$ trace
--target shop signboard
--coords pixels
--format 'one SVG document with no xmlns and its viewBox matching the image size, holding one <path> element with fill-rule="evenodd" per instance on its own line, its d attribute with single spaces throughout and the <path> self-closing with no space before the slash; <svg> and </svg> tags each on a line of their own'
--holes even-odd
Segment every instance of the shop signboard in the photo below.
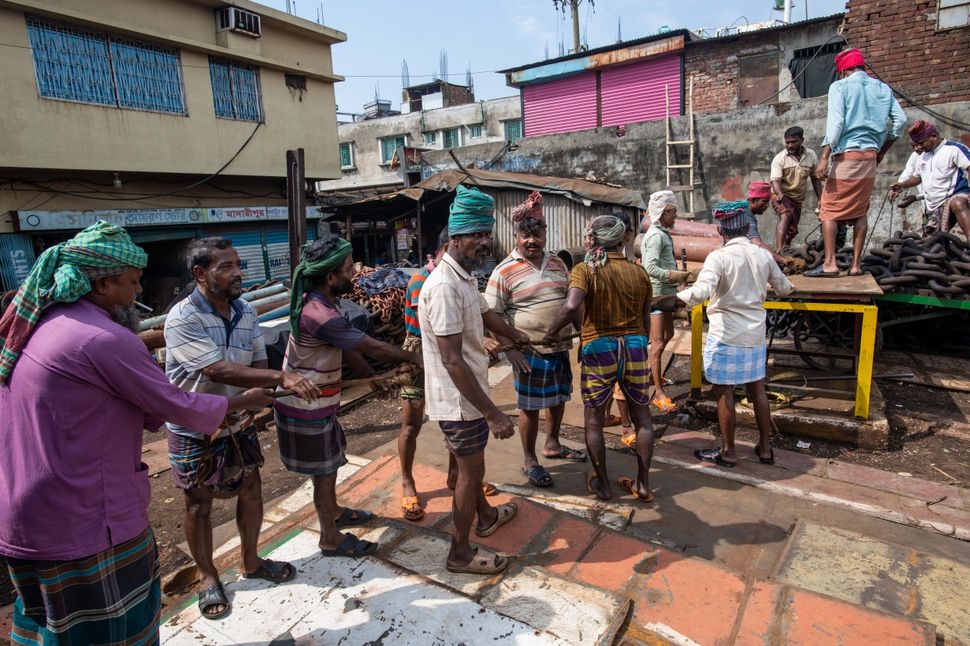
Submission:
<svg viewBox="0 0 970 646">
<path fill-rule="evenodd" d="M 59 230 L 80 230 L 92 225 L 100 219 L 122 227 L 175 226 L 211 224 L 229 224 L 237 222 L 287 221 L 287 206 L 244 206 L 238 207 L 148 209 L 116 210 L 56 211 L 17 211 L 19 230 L 25 232 Z M 306 207 L 306 217 L 313 219 L 321 217 L 317 207 Z"/>
<path fill-rule="evenodd" d="M 29 273 L 35 260 L 32 244 L 28 235 L 20 233 L 1 233 L 0 238 L 0 282 L 4 291 L 14 290 L 18 288 Z"/>
</svg>

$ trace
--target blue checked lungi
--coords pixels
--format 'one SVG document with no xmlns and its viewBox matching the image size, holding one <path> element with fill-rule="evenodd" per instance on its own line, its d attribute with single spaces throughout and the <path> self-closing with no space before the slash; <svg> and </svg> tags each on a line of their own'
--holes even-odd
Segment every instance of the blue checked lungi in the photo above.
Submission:
<svg viewBox="0 0 970 646">
<path fill-rule="evenodd" d="M 147 529 L 137 537 L 91 556 L 70 561 L 7 559 L 11 579 L 19 594 L 14 606 L 11 642 L 15 644 L 38 645 L 126 645 L 145 646 L 159 643 L 159 616 L 161 604 L 160 575 L 157 546 L 151 530 Z"/>
<path fill-rule="evenodd" d="M 535 411 L 554 407 L 569 400 L 572 390 L 572 372 L 567 351 L 543 355 L 530 350 L 522 350 L 523 356 L 531 369 L 529 373 L 516 371 L 514 383 L 518 398 L 517 403 L 519 410 Z"/>
<path fill-rule="evenodd" d="M 703 352 L 703 365 L 704 375 L 710 383 L 720 385 L 739 385 L 754 382 L 765 378 L 766 373 L 767 347 L 765 343 L 754 347 L 747 347 L 728 345 L 709 335 L 706 340 Z"/>
<path fill-rule="evenodd" d="M 285 415 L 276 409 L 275 417 L 281 461 L 287 470 L 313 476 L 325 476 L 335 474 L 341 466 L 347 464 L 346 451 L 346 437 L 335 413 L 321 419 L 301 419 Z"/>
</svg>

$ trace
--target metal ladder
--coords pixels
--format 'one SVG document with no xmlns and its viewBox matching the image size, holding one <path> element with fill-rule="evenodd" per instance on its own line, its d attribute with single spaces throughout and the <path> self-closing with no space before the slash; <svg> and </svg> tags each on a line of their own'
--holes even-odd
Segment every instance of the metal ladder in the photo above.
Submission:
<svg viewBox="0 0 970 646">
<path fill-rule="evenodd" d="M 692 86 L 693 80 L 692 76 L 688 78 L 687 109 L 685 113 L 688 119 L 688 134 L 686 140 L 673 140 L 669 90 L 669 84 L 665 86 L 666 112 L 666 180 L 667 188 L 676 193 L 686 193 L 685 201 L 688 213 L 687 217 L 693 217 L 694 209 L 694 178 L 695 140 L 692 99 Z M 675 146 L 687 146 L 689 163 L 681 164 L 673 163 L 673 151 Z M 677 171 L 678 180 L 682 177 L 681 171 L 687 170 L 687 184 L 672 184 L 672 171 Z"/>
</svg>

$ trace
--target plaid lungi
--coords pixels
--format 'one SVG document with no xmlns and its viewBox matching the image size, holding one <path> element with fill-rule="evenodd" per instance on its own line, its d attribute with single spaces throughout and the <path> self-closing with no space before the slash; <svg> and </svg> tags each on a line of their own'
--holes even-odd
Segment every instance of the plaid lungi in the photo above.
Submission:
<svg viewBox="0 0 970 646">
<path fill-rule="evenodd" d="M 961 197 L 970 198 L 970 193 L 962 192 L 950 196 L 938 207 L 934 210 L 926 213 L 924 227 L 927 233 L 932 233 L 938 231 L 949 231 L 955 222 L 951 207 L 951 201 L 955 198 Z"/>
<path fill-rule="evenodd" d="M 767 355 L 767 348 L 765 343 L 754 347 L 747 347 L 727 345 L 709 335 L 706 340 L 703 352 L 703 372 L 710 383 L 720 385 L 739 385 L 754 382 L 765 378 Z"/>
<path fill-rule="evenodd" d="M 199 439 L 168 431 L 169 460 L 174 481 L 177 488 L 186 489 L 202 486 L 208 487 L 215 495 L 229 496 L 238 492 L 245 476 L 263 465 L 263 458 L 259 440 L 255 427 L 251 426 L 232 434 L 214 439 L 205 438 Z"/>
<path fill-rule="evenodd" d="M 444 436 L 446 447 L 450 452 L 457 456 L 473 455 L 484 451 L 488 442 L 489 432 L 488 424 L 484 417 L 476 420 L 439 421 L 439 426 Z"/>
<path fill-rule="evenodd" d="M 401 399 L 423 401 L 425 397 L 424 384 L 424 373 L 423 369 L 419 369 L 414 375 L 411 384 L 401 387 L 399 395 Z M 422 350 L 421 345 L 421 337 L 407 335 L 402 345 L 403 350 L 421 354 Z"/>
<path fill-rule="evenodd" d="M 581 373 L 581 390 L 585 408 L 595 408 L 605 405 L 612 395 L 614 384 L 618 382 L 627 399 L 638 405 L 647 405 L 649 401 L 650 373 L 648 359 L 648 338 L 643 335 L 626 335 L 619 337 L 603 337 L 595 339 L 583 345 L 580 351 Z"/>
<path fill-rule="evenodd" d="M 77 646 L 102 645 L 150 645 L 159 643 L 159 617 L 161 597 L 158 552 L 153 534 L 149 527 L 137 537 L 89 557 L 68 561 L 7 559 L 11 579 L 19 596 L 15 602 L 11 638 L 13 644 Z"/>
<path fill-rule="evenodd" d="M 572 391 L 572 373 L 568 353 L 564 351 L 545 355 L 526 349 L 522 353 L 531 370 L 527 372 L 516 371 L 514 383 L 517 396 L 517 405 L 520 410 L 533 411 L 554 407 L 568 400 Z"/>
<path fill-rule="evenodd" d="M 347 464 L 346 452 L 346 437 L 335 413 L 322 419 L 316 420 L 301 419 L 285 415 L 276 410 L 275 417 L 281 461 L 287 470 L 313 476 L 323 476 L 335 474 L 341 466 Z"/>
</svg>

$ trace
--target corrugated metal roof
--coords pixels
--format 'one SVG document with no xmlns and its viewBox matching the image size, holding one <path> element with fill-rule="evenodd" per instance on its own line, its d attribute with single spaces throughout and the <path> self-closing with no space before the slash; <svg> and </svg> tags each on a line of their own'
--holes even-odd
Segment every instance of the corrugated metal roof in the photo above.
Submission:
<svg viewBox="0 0 970 646">
<path fill-rule="evenodd" d="M 589 56 L 637 45 L 682 35 L 688 43 L 692 37 L 697 38 L 688 29 L 678 29 L 663 33 L 620 42 L 559 57 L 540 61 L 498 71 L 498 73 L 506 74 L 535 67 Z"/>
<path fill-rule="evenodd" d="M 830 15 L 807 19 L 753 31 L 732 34 L 724 36 L 707 38 L 699 38 L 695 35 L 694 39 L 687 43 L 687 48 L 701 46 L 708 43 L 722 43 L 731 40 L 777 32 L 789 29 L 793 29 L 844 17 L 845 13 L 836 13 Z"/>
</svg>

